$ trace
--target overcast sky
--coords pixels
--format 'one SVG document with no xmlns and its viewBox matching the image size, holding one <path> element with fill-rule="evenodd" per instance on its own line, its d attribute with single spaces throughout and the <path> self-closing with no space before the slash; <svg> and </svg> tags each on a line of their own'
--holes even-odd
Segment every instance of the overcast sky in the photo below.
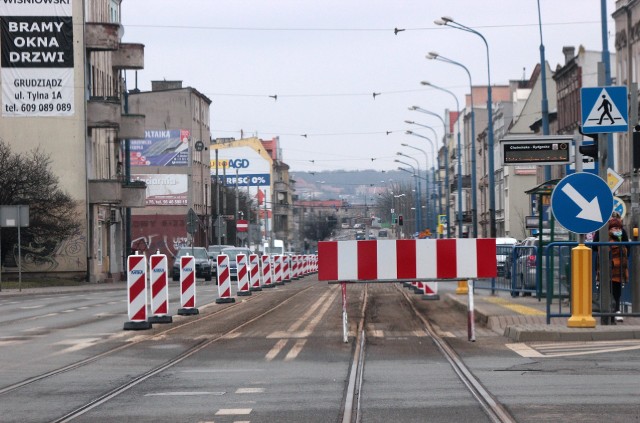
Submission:
<svg viewBox="0 0 640 423">
<path fill-rule="evenodd" d="M 145 43 L 145 69 L 138 72 L 138 89 L 149 90 L 151 80 L 182 80 L 184 85 L 193 87 L 211 99 L 211 125 L 213 138 L 257 135 L 265 140 L 279 135 L 285 162 L 295 171 L 375 169 L 386 170 L 397 168 L 396 152 L 418 153 L 400 146 L 403 141 L 431 152 L 426 141 L 404 133 L 408 128 L 420 132 L 421 128 L 404 124 L 409 120 L 432 126 L 441 138 L 443 127 L 437 118 L 407 109 L 414 104 L 444 116 L 445 108 L 456 109 L 452 95 L 420 85 L 423 79 L 453 91 L 461 104 L 469 90 L 467 75 L 462 68 L 424 58 L 430 50 L 468 66 L 475 86 L 487 84 L 487 68 L 485 47 L 480 37 L 463 31 L 435 25 L 434 19 L 447 16 L 482 33 L 490 44 L 491 84 L 507 84 L 509 80 L 528 78 L 540 58 L 537 0 L 184 0 L 123 0 L 122 19 L 125 29 L 124 41 Z M 540 0 L 543 38 L 547 60 L 552 68 L 564 63 L 562 47 L 583 45 L 587 50 L 602 50 L 600 0 Z M 615 28 L 611 16 L 616 1 L 607 0 L 608 48 L 614 52 Z M 134 72 L 128 72 L 129 88 L 134 88 Z M 393 28 L 405 29 L 396 35 Z M 425 155 L 415 157 L 423 163 Z"/>
</svg>

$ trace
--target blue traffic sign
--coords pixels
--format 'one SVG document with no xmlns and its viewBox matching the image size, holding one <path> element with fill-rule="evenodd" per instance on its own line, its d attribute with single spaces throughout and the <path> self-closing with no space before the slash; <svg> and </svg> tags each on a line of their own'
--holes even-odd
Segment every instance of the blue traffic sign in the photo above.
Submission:
<svg viewBox="0 0 640 423">
<path fill-rule="evenodd" d="M 596 231 L 607 223 L 613 210 L 613 195 L 607 183 L 596 175 L 582 172 L 567 176 L 558 183 L 552 193 L 551 200 L 551 207 L 556 220 L 569 231 L 580 234 L 585 234 Z"/>
<path fill-rule="evenodd" d="M 581 89 L 581 102 L 582 132 L 585 134 L 624 132 L 628 131 L 628 109 L 627 86 L 609 86 L 607 87 L 590 87 Z"/>
</svg>

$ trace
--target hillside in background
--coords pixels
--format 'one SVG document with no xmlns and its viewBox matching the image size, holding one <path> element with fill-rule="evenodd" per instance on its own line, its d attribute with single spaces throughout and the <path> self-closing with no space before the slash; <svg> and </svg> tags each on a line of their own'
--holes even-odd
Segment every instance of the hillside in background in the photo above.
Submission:
<svg viewBox="0 0 640 423">
<path fill-rule="evenodd" d="M 391 171 L 360 170 L 356 171 L 332 171 L 310 172 L 291 172 L 291 176 L 295 181 L 296 194 L 299 200 L 330 200 L 341 199 L 353 203 L 371 202 L 372 198 L 366 198 L 387 190 L 394 184 L 400 183 L 405 184 L 413 184 L 413 178 L 409 173 L 396 170 Z"/>
</svg>

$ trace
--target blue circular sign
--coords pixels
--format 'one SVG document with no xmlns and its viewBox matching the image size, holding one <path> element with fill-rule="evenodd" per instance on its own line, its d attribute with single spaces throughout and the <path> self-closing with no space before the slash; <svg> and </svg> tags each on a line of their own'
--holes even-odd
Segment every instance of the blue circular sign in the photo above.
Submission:
<svg viewBox="0 0 640 423">
<path fill-rule="evenodd" d="M 556 220 L 569 231 L 580 234 L 585 234 L 593 232 L 599 229 L 607 223 L 613 210 L 613 195 L 607 183 L 598 176 L 588 173 L 575 173 L 564 178 L 557 184 L 551 195 L 551 207 Z"/>
</svg>

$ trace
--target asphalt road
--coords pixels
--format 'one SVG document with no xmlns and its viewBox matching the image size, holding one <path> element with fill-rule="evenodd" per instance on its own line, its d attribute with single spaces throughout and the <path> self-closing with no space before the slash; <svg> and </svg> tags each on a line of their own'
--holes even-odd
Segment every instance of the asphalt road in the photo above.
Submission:
<svg viewBox="0 0 640 423">
<path fill-rule="evenodd" d="M 73 420 L 83 422 L 333 422 L 340 421 L 366 285 L 347 286 L 350 343 L 342 343 L 342 311 L 340 286 L 318 282 L 313 276 L 251 295 L 231 304 L 215 305 L 216 285 L 198 285 L 199 316 L 174 316 L 174 323 L 143 331 L 123 331 L 126 316 L 126 291 L 117 290 L 9 297 L 0 297 L 0 420 L 4 422 L 48 422 L 93 403 Z M 640 359 L 640 342 L 513 344 L 493 331 L 477 327 L 476 342 L 467 341 L 466 315 L 450 309 L 443 301 L 423 301 L 416 295 L 412 298 L 420 314 L 427 317 L 475 375 L 518 422 L 626 422 L 640 419 L 638 363 Z M 366 340 L 360 399 L 362 422 L 477 422 L 490 421 L 422 328 L 412 309 L 403 300 L 399 284 L 369 284 L 364 325 Z M 29 379 L 85 360 L 85 364 L 27 384 Z M 178 308 L 177 283 L 170 286 L 172 315 Z M 452 284 L 441 283 L 441 292 L 456 288 Z"/>
</svg>

